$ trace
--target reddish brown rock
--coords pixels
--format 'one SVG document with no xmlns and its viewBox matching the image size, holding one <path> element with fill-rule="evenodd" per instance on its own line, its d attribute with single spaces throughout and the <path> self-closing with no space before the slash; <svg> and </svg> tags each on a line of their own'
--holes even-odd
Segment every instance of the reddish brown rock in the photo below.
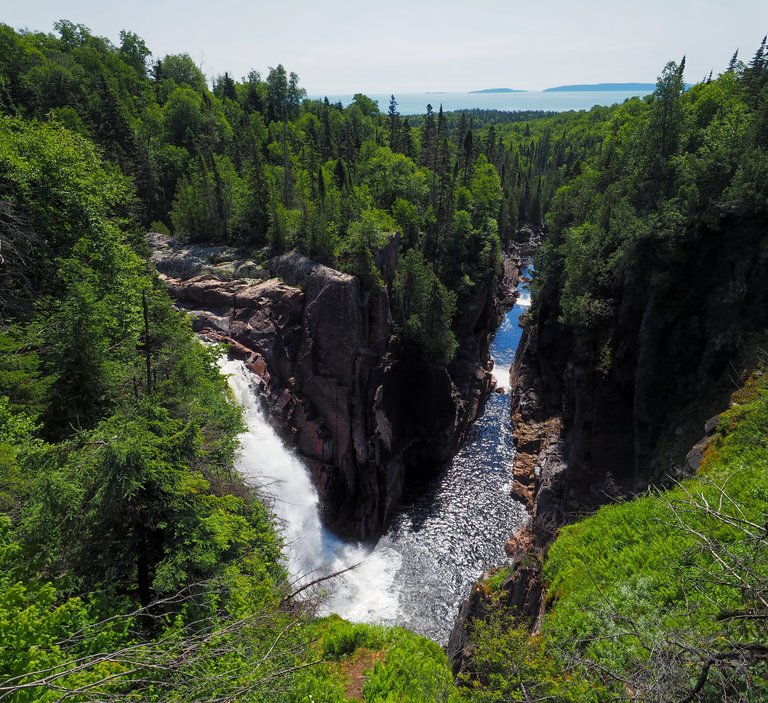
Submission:
<svg viewBox="0 0 768 703">
<path fill-rule="evenodd" d="M 233 351 L 260 379 L 261 396 L 276 427 L 307 460 L 323 503 L 324 521 L 339 534 L 365 540 L 380 534 L 398 505 L 407 474 L 434 470 L 444 464 L 459 449 L 493 385 L 488 369 L 488 345 L 499 318 L 498 296 L 491 281 L 478 289 L 458 323 L 460 349 L 448 369 L 434 365 L 403 348 L 392 332 L 387 289 L 367 293 L 356 278 L 322 265 L 293 252 L 269 261 L 270 276 L 258 281 L 237 276 L 237 271 L 254 271 L 256 265 L 242 264 L 238 253 L 222 247 L 188 247 L 153 234 L 154 260 L 176 301 L 191 314 L 195 330 L 214 340 L 229 342 Z M 385 282 L 391 282 L 396 268 L 398 243 L 395 236 L 376 258 Z"/>
</svg>

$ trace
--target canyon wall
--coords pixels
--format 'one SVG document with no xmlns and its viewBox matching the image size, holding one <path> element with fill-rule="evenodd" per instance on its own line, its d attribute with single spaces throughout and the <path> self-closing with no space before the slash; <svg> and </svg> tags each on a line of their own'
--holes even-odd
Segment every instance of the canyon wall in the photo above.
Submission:
<svg viewBox="0 0 768 703">
<path fill-rule="evenodd" d="M 512 415 L 518 451 L 515 469 L 515 490 L 531 507 L 538 540 L 544 544 L 558 526 L 604 503 L 629 496 L 696 469 L 696 454 L 688 452 L 702 437 L 705 422 L 728 405 L 730 394 L 741 385 L 743 372 L 760 350 L 760 340 L 754 337 L 768 326 L 768 249 L 763 245 L 765 232 L 763 223 L 736 220 L 715 231 L 703 227 L 690 231 L 673 256 L 665 257 L 652 242 L 638 248 L 636 262 L 617 285 L 614 312 L 606 345 L 606 333 L 570 329 L 560 323 L 556 291 L 542 291 L 534 322 L 526 328 L 512 371 Z"/>
<path fill-rule="evenodd" d="M 397 267 L 399 238 L 396 234 L 375 258 L 386 285 L 380 290 L 364 291 L 358 279 L 293 253 L 275 257 L 262 268 L 235 251 L 227 248 L 183 245 L 167 236 L 151 234 L 152 259 L 175 301 L 191 316 L 195 330 L 208 339 L 227 343 L 232 353 L 243 359 L 260 380 L 261 396 L 272 422 L 307 461 L 320 495 L 325 523 L 341 536 L 363 540 L 377 538 L 396 509 L 407 478 L 435 470 L 449 460 L 461 445 L 493 385 L 488 356 L 489 341 L 498 323 L 500 309 L 495 279 L 478 288 L 471 300 L 465 301 L 456 327 L 459 346 L 456 357 L 447 368 L 430 362 L 401 344 L 394 332 L 389 309 L 389 292 Z"/>
<path fill-rule="evenodd" d="M 764 222 L 733 219 L 714 231 L 701 226 L 688 232 L 671 257 L 654 241 L 638 247 L 633 265 L 616 284 L 614 315 L 606 330 L 576 330 L 560 322 L 559 289 L 543 287 L 524 331 L 511 372 L 512 421 L 516 447 L 513 492 L 529 509 L 531 521 L 506 544 L 512 566 L 501 587 L 504 602 L 525 626 L 536 632 L 545 605 L 540 566 L 558 528 L 608 502 L 628 498 L 652 485 L 661 485 L 696 470 L 717 421 L 716 414 L 727 407 L 731 393 L 741 385 L 744 373 L 766 349 L 760 336 L 768 325 L 768 257 Z M 493 571 L 478 580 L 461 610 L 448 647 L 456 672 L 471 667 L 472 620 L 482 617 L 488 605 L 486 584 Z"/>
</svg>

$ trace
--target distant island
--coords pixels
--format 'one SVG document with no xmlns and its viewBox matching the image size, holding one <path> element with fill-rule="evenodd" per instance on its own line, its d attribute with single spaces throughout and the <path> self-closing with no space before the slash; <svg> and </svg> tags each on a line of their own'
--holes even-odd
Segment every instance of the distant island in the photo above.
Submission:
<svg viewBox="0 0 768 703">
<path fill-rule="evenodd" d="M 543 92 L 576 92 L 599 91 L 646 91 L 650 92 L 654 91 L 656 87 L 656 83 L 600 83 L 596 84 L 583 84 L 559 86 L 545 89 Z"/>
<path fill-rule="evenodd" d="M 469 91 L 469 94 L 482 94 L 505 93 L 516 93 L 527 92 L 526 90 L 522 90 L 506 88 L 491 88 L 479 90 Z"/>
</svg>

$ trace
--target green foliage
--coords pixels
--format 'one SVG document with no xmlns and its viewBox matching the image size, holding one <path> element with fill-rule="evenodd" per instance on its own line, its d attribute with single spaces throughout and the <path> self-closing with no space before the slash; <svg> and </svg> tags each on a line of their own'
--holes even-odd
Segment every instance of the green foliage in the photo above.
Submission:
<svg viewBox="0 0 768 703">
<path fill-rule="evenodd" d="M 11 410 L 27 409 L 33 416 L 39 414 L 44 410 L 52 379 L 42 376 L 40 356 L 35 349 L 37 336 L 40 331 L 38 327 L 33 324 L 9 326 L 0 332 L 0 393 L 9 396 Z"/>
<path fill-rule="evenodd" d="M 401 324 L 401 333 L 404 340 L 438 363 L 448 363 L 454 356 L 457 346 L 457 342 L 451 330 L 451 323 L 456 303 L 456 296 L 445 287 L 427 264 L 421 252 L 417 249 L 412 249 L 402 259 L 398 268 L 394 286 L 394 302 Z"/>
<path fill-rule="evenodd" d="M 649 278 L 647 257 L 641 257 L 638 251 L 658 251 L 658 267 L 678 257 L 690 233 L 705 230 L 719 232 L 729 214 L 760 216 L 766 212 L 764 186 L 766 135 L 756 128 L 762 113 L 753 105 L 763 86 L 750 82 L 748 71 L 731 71 L 684 92 L 683 63 L 670 63 L 664 68 L 655 93 L 644 101 L 634 100 L 602 113 L 591 129 L 595 145 L 580 166 L 580 172 L 569 178 L 552 199 L 548 216 L 549 240 L 538 256 L 536 286 L 550 289 L 549 299 L 557 299 L 562 322 L 577 329 L 600 332 L 615 316 L 622 280 Z"/>
<path fill-rule="evenodd" d="M 0 508 L 14 519 L 1 518 L 0 622 L 9 634 L 0 647 L 0 668 L 20 674 L 139 643 L 136 681 L 124 672 L 132 663 L 114 659 L 58 679 L 66 689 L 119 673 L 121 689 L 142 700 L 220 699 L 240 690 L 243 701 L 344 700 L 344 668 L 353 658 L 376 652 L 363 690 L 367 701 L 457 700 L 440 649 L 408 633 L 330 621 L 317 625 L 279 607 L 284 579 L 277 538 L 264 507 L 230 472 L 240 418 L 215 367 L 215 352 L 200 347 L 136 252 L 142 248 L 136 221 L 172 224 L 176 236 L 262 248 L 259 257 L 293 248 L 356 275 L 368 291 L 384 287 L 373 257 L 395 229 L 402 233 L 401 259 L 390 295 L 395 325 L 407 348 L 444 365 L 457 354 L 456 330 L 489 288 L 518 223 L 549 224 L 549 236 L 538 258 L 536 287 L 553 294 L 562 323 L 595 334 L 596 365 L 609 370 L 614 346 L 610 331 L 622 278 L 633 274 L 641 246 L 672 262 L 688 232 L 702 226 L 717 230 L 728 216 L 764 213 L 768 202 L 765 46 L 747 66 L 735 62 L 723 76 L 683 92 L 683 65 L 665 66 L 655 96 L 611 108 L 555 115 L 431 112 L 423 118 L 402 119 L 394 99 L 388 116 L 361 94 L 347 107 L 306 99 L 297 77 L 280 65 L 237 82 L 224 73 L 211 92 L 201 71 L 187 54 L 168 55 L 148 68 L 149 49 L 138 35 L 122 31 L 119 48 L 80 25 L 62 20 L 53 35 L 0 28 L 0 238 L 5 266 L 0 281 Z M 701 661 L 667 647 L 671 633 L 699 656 L 765 633 L 743 619 L 717 621 L 718 613 L 745 607 L 757 597 L 732 581 L 734 572 L 714 563 L 689 529 L 708 535 L 726 565 L 751 563 L 756 584 L 764 578 L 762 545 L 712 515 L 675 522 L 674 501 L 695 502 L 698 490 L 711 502 L 726 478 L 729 495 L 755 524 L 765 524 L 761 393 L 733 411 L 706 473 L 711 484 L 684 484 L 665 503 L 656 496 L 608 509 L 564 533 L 550 554 L 546 573 L 557 599 L 541 641 L 529 639 L 499 612 L 478 627 L 477 674 L 460 695 L 471 700 L 515 700 L 535 693 L 561 700 L 594 700 L 627 691 L 594 671 L 612 671 L 647 689 L 647 671 L 664 669 L 647 651 L 662 652 L 683 678 L 663 678 L 673 691 L 687 691 Z M 113 627 L 96 623 L 182 589 L 187 595 Z M 717 667 L 702 699 L 724 682 L 746 691 L 736 667 Z M 15 700 L 43 700 L 52 693 L 36 685 Z M 68 632 L 87 627 L 88 636 L 62 647 Z M 684 598 L 690 591 L 706 595 L 695 613 Z M 573 668 L 574 657 L 593 661 L 593 669 Z M 632 617 L 642 635 L 626 634 L 626 620 Z M 686 582 L 697 569 L 717 578 Z M 599 683 L 592 690 L 583 683 L 585 670 Z M 759 697 L 766 677 L 750 680 Z M 86 589 L 102 589 L 90 599 L 75 595 Z"/>
<path fill-rule="evenodd" d="M 698 475 L 665 492 L 658 492 L 618 505 L 603 506 L 596 514 L 562 529 L 546 555 L 543 568 L 549 602 L 540 635 L 533 636 L 512 617 L 504 601 L 507 594 L 490 588 L 484 616 L 472 622 L 472 657 L 459 682 L 463 698 L 470 701 L 543 700 L 576 701 L 641 700 L 760 701 L 767 695 L 768 679 L 764 656 L 768 625 L 763 604 L 768 583 L 768 545 L 765 538 L 765 521 L 768 516 L 768 457 L 764 439 L 768 430 L 768 393 L 764 373 L 760 370 L 734 398 L 734 406 L 720 417 L 716 438 L 708 450 Z M 487 581 L 491 587 L 506 575 L 502 569 Z"/>
<path fill-rule="evenodd" d="M 236 222 L 234 214 L 244 198 L 245 185 L 235 171 L 231 162 L 226 156 L 214 156 L 209 161 L 201 156 L 196 162 L 196 166 L 187 177 L 182 177 L 177 186 L 176 195 L 170 214 L 175 232 L 186 239 L 212 241 L 233 241 Z"/>
<path fill-rule="evenodd" d="M 0 669 L 4 675 L 0 686 L 15 685 L 23 686 L 40 676 L 57 674 L 61 669 L 68 669 L 68 663 L 91 650 L 108 651 L 126 640 L 128 621 L 113 621 L 97 633 L 92 633 L 84 644 L 72 636 L 88 627 L 94 622 L 94 614 L 81 597 L 63 598 L 52 583 L 19 580 L 15 574 L 19 566 L 20 545 L 14 539 L 11 520 L 0 514 L 0 621 L 3 627 L 3 637 L 0 649 Z M 127 669 L 110 663 L 98 663 L 92 667 L 62 676 L 59 682 L 64 688 L 94 685 L 99 681 Z M 9 698 L 16 703 L 55 701 L 61 694 L 54 689 L 37 686 L 21 690 Z"/>
<path fill-rule="evenodd" d="M 10 317 L 0 336 L 0 548 L 0 620 L 4 634 L 0 652 L 0 669 L 11 677 L 11 701 L 53 700 L 82 686 L 96 697 L 142 689 L 144 700 L 169 700 L 165 694 L 180 668 L 193 677 L 202 665 L 193 657 L 179 668 L 180 652 L 215 651 L 218 645 L 237 648 L 244 619 L 262 613 L 265 621 L 257 635 L 268 649 L 269 635 L 291 622 L 278 608 L 285 579 L 277 536 L 269 512 L 231 469 L 242 419 L 216 364 L 218 352 L 201 345 L 133 247 L 135 228 L 128 216 L 133 194 L 129 180 L 103 161 L 92 143 L 57 124 L 2 117 L 0 121 L 0 166 L 4 183 L 4 211 L 22 225 L 3 229 L 4 240 L 19 249 L 28 240 L 37 244 L 13 260 L 18 281 L 27 281 L 20 304 L 3 310 Z M 77 47 L 89 45 L 87 29 L 62 25 L 68 43 Z M 275 669 L 294 666 L 298 661 L 289 649 L 276 659 Z M 253 660 L 233 655 L 215 662 L 251 668 Z M 226 157 L 216 157 L 222 172 L 228 174 Z"/>
<path fill-rule="evenodd" d="M 374 261 L 374 256 L 377 251 L 387 244 L 394 229 L 394 223 L 392 219 L 386 212 L 375 210 L 366 210 L 361 215 L 361 219 L 351 223 L 346 236 L 342 241 L 338 257 L 341 269 L 359 278 L 364 287 L 368 290 L 380 289 L 384 284 Z"/>
<path fill-rule="evenodd" d="M 437 644 L 401 628 L 387 628 L 346 622 L 335 616 L 317 622 L 315 628 L 324 660 L 341 664 L 337 668 L 343 679 L 347 677 L 355 662 L 367 654 L 370 665 L 362 685 L 362 694 L 365 701 L 373 703 L 397 703 L 458 702 L 457 694 L 444 652 Z M 336 698 L 329 696 L 328 701 L 346 700 L 346 697 Z M 320 700 L 316 689 L 312 692 L 315 700 Z"/>
<path fill-rule="evenodd" d="M 187 86 L 178 86 L 171 92 L 163 109 L 165 124 L 170 144 L 193 151 L 204 134 L 204 115 L 202 98 L 199 92 Z"/>
<path fill-rule="evenodd" d="M 596 686 L 565 666 L 555 650 L 551 649 L 546 642 L 533 636 L 510 616 L 497 595 L 491 598 L 488 614 L 480 620 L 473 622 L 472 638 L 474 646 L 473 654 L 468 671 L 460 676 L 459 682 L 464 699 L 472 703 L 500 703 L 504 701 L 553 700 L 565 702 L 584 703 L 606 700 L 600 686 Z"/>
<path fill-rule="evenodd" d="M 240 83 L 225 73 L 210 92 L 200 70 L 186 53 L 166 56 L 148 68 L 149 47 L 134 32 L 121 32 L 119 48 L 82 26 L 63 21 L 57 27 L 60 37 L 2 29 L 3 56 L 0 72 L 9 113 L 50 121 L 97 142 L 133 182 L 138 200 L 131 204 L 131 192 L 94 185 L 92 195 L 114 195 L 112 206 L 127 212 L 134 204 L 144 225 L 159 221 L 172 226 L 176 236 L 193 240 L 218 241 L 261 248 L 263 257 L 295 248 L 325 263 L 358 274 L 367 290 L 383 285 L 372 261 L 382 233 L 401 230 L 404 252 L 419 248 L 442 285 L 458 294 L 459 308 L 471 308 L 497 272 L 498 252 L 507 246 L 519 215 L 519 205 L 536 174 L 522 175 L 529 148 L 503 144 L 501 134 L 480 135 L 472 124 L 485 125 L 487 116 L 462 114 L 459 119 L 431 113 L 422 127 L 400 117 L 395 106 L 387 123 L 375 103 L 361 94 L 346 108 L 323 101 L 308 101 L 296 75 L 279 65 L 270 69 L 265 79 L 253 71 Z M 104 403 L 110 392 L 97 375 L 79 407 L 61 424 L 88 426 L 105 411 Z M 59 223 L 54 212 L 28 223 L 32 232 L 73 230 L 88 238 L 68 212 L 63 212 Z M 62 251 L 41 249 L 39 266 L 29 270 L 48 270 L 56 256 L 68 256 L 78 237 L 70 237 Z M 451 225 L 458 210 L 470 213 L 473 228 L 457 238 Z M 87 300 L 99 295 L 82 275 L 71 293 Z M 61 129 L 63 147 L 77 146 L 84 155 L 92 148 Z M 78 365 L 100 365 L 96 348 L 93 359 L 79 358 Z M 98 324 L 97 318 L 77 320 L 70 316 L 72 325 Z M 450 339 L 439 340 L 448 351 L 437 355 L 448 359 L 452 353 Z M 98 172 L 84 166 L 80 175 Z"/>
<path fill-rule="evenodd" d="M 33 417 L 23 412 L 14 412 L 8 398 L 0 396 L 0 513 L 17 514 L 20 509 L 21 500 L 26 491 L 26 482 L 17 461 L 21 446 L 34 443 L 34 435 L 38 427 Z"/>
<path fill-rule="evenodd" d="M 483 579 L 483 585 L 489 592 L 494 593 L 500 591 L 504 582 L 509 576 L 511 572 L 508 566 L 502 566 L 504 567 L 499 567 L 492 571 L 490 575 Z"/>
<path fill-rule="evenodd" d="M 321 647 L 323 655 L 327 658 L 338 660 L 353 653 L 362 647 L 372 650 L 381 650 L 385 645 L 388 639 L 388 631 L 384 627 L 349 623 L 336 616 L 332 616 L 320 622 L 321 632 Z"/>
<path fill-rule="evenodd" d="M 137 593 L 143 605 L 162 595 L 169 594 L 214 576 L 223 564 L 251 559 L 258 572 L 251 575 L 269 579 L 275 587 L 283 573 L 277 565 L 280 551 L 265 511 L 257 502 L 226 494 L 217 495 L 210 482 L 218 477 L 208 469 L 209 479 L 191 467 L 201 459 L 201 439 L 194 424 L 171 419 L 168 411 L 148 402 L 139 404 L 128 418 L 119 413 L 100 423 L 92 432 L 78 439 L 82 448 L 69 453 L 59 466 L 37 454 L 35 460 L 43 459 L 47 469 L 35 478 L 29 502 L 25 508 L 24 533 L 31 549 L 47 556 L 57 570 L 70 570 L 90 585 L 103 582 L 120 591 Z M 79 535 L 75 541 L 70 536 L 75 530 Z M 56 487 L 68 486 L 63 492 Z"/>
<path fill-rule="evenodd" d="M 762 528 L 768 515 L 766 471 L 768 460 L 764 444 L 768 423 L 765 383 L 760 376 L 742 393 L 737 406 L 722 416 L 714 448 L 710 450 L 697 478 L 690 479 L 665 494 L 652 495 L 620 505 L 602 507 L 597 514 L 563 530 L 546 557 L 545 574 L 554 602 L 543 627 L 544 635 L 570 656 L 584 660 L 595 672 L 606 671 L 657 701 L 673 693 L 682 697 L 701 673 L 702 661 L 710 655 L 715 661 L 699 700 L 717 700 L 722 687 L 743 692 L 747 700 L 759 700 L 768 690 L 766 673 L 760 659 L 740 658 L 742 666 L 733 669 L 727 653 L 754 642 L 764 642 L 768 632 L 765 618 L 758 615 L 768 579 L 768 553 Z"/>
<path fill-rule="evenodd" d="M 472 194 L 473 205 L 472 209 L 475 226 L 479 226 L 489 218 L 493 218 L 497 216 L 503 195 L 500 176 L 493 164 L 487 163 L 482 154 L 474 168 L 470 189 Z"/>
<path fill-rule="evenodd" d="M 395 153 L 387 147 L 377 147 L 364 162 L 364 170 L 362 174 L 378 207 L 390 209 L 398 198 L 413 203 L 422 202 L 428 190 L 429 181 L 427 173 L 417 168 L 413 161 L 401 153 Z"/>
<path fill-rule="evenodd" d="M 388 642 L 385 660 L 375 665 L 372 671 L 366 678 L 363 690 L 365 701 L 372 703 L 420 703 L 425 701 L 446 702 L 459 700 L 455 693 L 453 680 L 445 659 L 445 653 L 437 644 L 400 628 L 389 631 Z"/>
<path fill-rule="evenodd" d="M 54 259 L 70 256 L 75 246 L 81 239 L 93 244 L 100 240 L 105 251 L 89 251 L 91 258 L 108 266 L 123 237 L 116 228 L 126 225 L 132 190 L 129 180 L 119 175 L 116 168 L 102 167 L 98 153 L 92 143 L 54 124 L 41 124 L 0 117 L 0 168 L 5 186 L 4 199 L 14 204 L 22 220 L 40 241 L 34 250 L 27 252 L 25 270 L 37 292 L 49 292 L 57 280 Z"/>
</svg>

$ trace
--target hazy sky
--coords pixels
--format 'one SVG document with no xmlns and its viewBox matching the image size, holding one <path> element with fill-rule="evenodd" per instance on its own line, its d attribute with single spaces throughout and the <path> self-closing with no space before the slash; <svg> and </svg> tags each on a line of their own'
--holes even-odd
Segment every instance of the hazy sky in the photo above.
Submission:
<svg viewBox="0 0 768 703">
<path fill-rule="evenodd" d="M 121 28 L 139 33 L 156 56 L 187 51 L 210 77 L 228 71 L 238 79 L 253 68 L 265 74 L 267 67 L 283 63 L 288 71 L 295 71 L 310 94 L 393 93 L 509 87 L 535 90 L 562 84 L 625 81 L 654 82 L 666 61 L 687 55 L 686 80 L 696 83 L 712 69 L 722 72 L 736 47 L 743 59 L 751 57 L 768 28 L 768 0 L 379 0 L 373 3 L 362 0 L 214 0 L 124 0 L 1 0 L 0 21 L 17 28 L 52 31 L 53 21 L 64 17 L 116 42 Z"/>
</svg>

